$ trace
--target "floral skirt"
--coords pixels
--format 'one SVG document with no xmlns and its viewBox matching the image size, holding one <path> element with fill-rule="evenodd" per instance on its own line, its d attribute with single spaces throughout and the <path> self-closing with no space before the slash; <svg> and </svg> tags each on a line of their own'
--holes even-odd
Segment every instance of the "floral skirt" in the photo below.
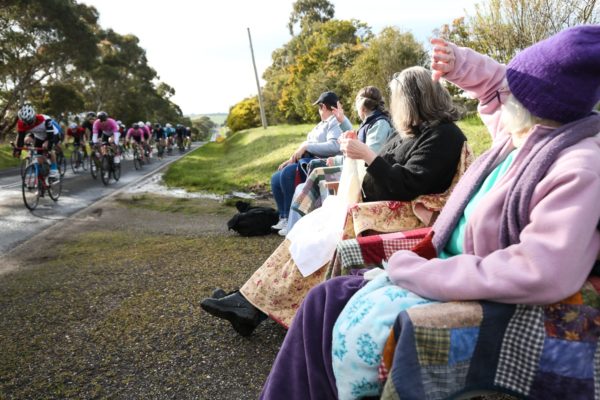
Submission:
<svg viewBox="0 0 600 400">
<path fill-rule="evenodd" d="M 300 305 L 310 289 L 322 282 L 325 278 L 326 267 L 324 266 L 308 277 L 303 277 L 293 260 L 289 251 L 290 242 L 286 238 L 282 243 L 271 255 L 255 272 L 242 287 L 240 291 L 247 300 L 270 317 L 285 327 L 289 327 Z"/>
</svg>

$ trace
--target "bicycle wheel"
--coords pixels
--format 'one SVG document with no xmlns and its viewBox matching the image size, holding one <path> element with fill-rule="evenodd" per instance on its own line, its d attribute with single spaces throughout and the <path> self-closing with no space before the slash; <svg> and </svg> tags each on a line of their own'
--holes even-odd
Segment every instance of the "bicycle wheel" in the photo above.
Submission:
<svg viewBox="0 0 600 400">
<path fill-rule="evenodd" d="M 87 153 L 83 153 L 83 154 L 81 157 L 81 162 L 80 164 L 83 170 L 87 172 L 89 160 L 89 155 L 88 157 Z"/>
<path fill-rule="evenodd" d="M 90 172 L 93 179 L 97 179 L 98 171 L 100 168 L 100 164 L 99 160 L 95 154 L 95 152 L 89 159 L 90 163 L 89 164 L 90 168 Z"/>
<path fill-rule="evenodd" d="M 79 159 L 78 161 L 78 156 L 80 156 L 79 152 L 75 149 L 71 154 L 70 158 L 70 162 L 71 168 L 75 175 L 81 166 L 81 163 Z"/>
<path fill-rule="evenodd" d="M 133 161 L 135 169 L 137 170 L 141 169 L 142 165 L 139 153 L 137 149 L 136 148 L 133 152 Z"/>
<path fill-rule="evenodd" d="M 31 157 L 29 156 L 21 160 L 20 165 L 21 176 L 24 177 L 26 168 L 31 164 Z"/>
<path fill-rule="evenodd" d="M 109 156 L 105 155 L 101 157 L 100 168 L 100 173 L 101 179 L 104 185 L 108 185 L 110 180 L 111 172 L 111 167 L 110 163 Z"/>
<path fill-rule="evenodd" d="M 34 210 L 38 204 L 41 190 L 40 187 L 41 182 L 39 182 L 38 175 L 37 166 L 31 163 L 25 170 L 23 174 L 22 181 L 22 193 L 25 206 L 30 210 Z"/>
<path fill-rule="evenodd" d="M 49 195 L 52 200 L 57 201 L 59 198 L 61 194 L 62 190 L 62 179 L 53 179 L 49 181 L 48 191 Z"/>
<path fill-rule="evenodd" d="M 112 170 L 112 174 L 115 181 L 119 181 L 121 174 L 121 163 L 114 163 L 113 161 Z"/>
<path fill-rule="evenodd" d="M 65 175 L 67 167 L 66 160 L 63 153 L 61 152 L 56 155 L 57 163 L 57 165 L 59 172 L 61 178 Z"/>
</svg>

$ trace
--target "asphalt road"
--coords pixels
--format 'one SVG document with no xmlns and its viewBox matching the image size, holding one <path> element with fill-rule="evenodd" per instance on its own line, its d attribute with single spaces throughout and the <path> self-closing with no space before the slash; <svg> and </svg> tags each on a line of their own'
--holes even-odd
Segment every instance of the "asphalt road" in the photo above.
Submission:
<svg viewBox="0 0 600 400">
<path fill-rule="evenodd" d="M 99 176 L 95 181 L 89 171 L 82 171 L 74 174 L 67 162 L 68 169 L 63 179 L 62 194 L 57 202 L 52 201 L 47 195 L 39 201 L 37 208 L 33 211 L 28 211 L 23 202 L 19 169 L 13 169 L 0 171 L 0 254 L 5 254 L 13 248 L 43 230 L 83 209 L 118 190 L 138 182 L 155 173 L 163 167 L 188 153 L 179 154 L 175 149 L 172 154 L 160 160 L 154 156 L 150 164 L 146 164 L 139 170 L 135 170 L 131 158 L 126 158 L 122 163 L 122 173 L 119 182 L 111 180 L 108 186 L 104 186 Z M 194 143 L 192 149 L 198 147 L 202 143 Z"/>
</svg>

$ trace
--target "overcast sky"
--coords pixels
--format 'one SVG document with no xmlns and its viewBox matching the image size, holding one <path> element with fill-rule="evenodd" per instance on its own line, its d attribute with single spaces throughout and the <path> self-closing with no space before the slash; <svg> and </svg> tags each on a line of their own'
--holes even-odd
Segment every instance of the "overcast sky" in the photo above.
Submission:
<svg viewBox="0 0 600 400">
<path fill-rule="evenodd" d="M 132 33 L 140 39 L 140 45 L 146 50 L 149 63 L 158 73 L 160 79 L 175 88 L 176 94 L 173 99 L 182 109 L 185 114 L 227 112 L 230 106 L 244 98 L 256 94 L 256 85 L 253 72 L 246 28 L 250 28 L 252 36 L 259 78 L 271 62 L 271 53 L 290 39 L 287 24 L 294 0 L 229 0 L 203 1 L 175 0 L 157 1 L 111 0 L 81 0 L 86 4 L 95 6 L 100 14 L 100 25 L 105 28 L 111 28 L 121 34 Z M 358 19 L 370 25 L 376 35 L 386 26 L 396 26 L 412 32 L 418 40 L 426 43 L 433 30 L 467 13 L 472 14 L 475 0 L 330 0 L 335 6 L 335 19 Z"/>
</svg>

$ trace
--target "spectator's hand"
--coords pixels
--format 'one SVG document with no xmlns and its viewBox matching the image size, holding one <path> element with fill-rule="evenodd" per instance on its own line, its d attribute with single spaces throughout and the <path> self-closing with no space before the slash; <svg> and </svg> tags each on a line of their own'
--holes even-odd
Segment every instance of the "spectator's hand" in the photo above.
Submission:
<svg viewBox="0 0 600 400">
<path fill-rule="evenodd" d="M 348 131 L 343 132 L 340 136 L 338 140 L 340 142 L 344 139 L 357 139 L 357 135 L 356 131 L 352 130 L 348 130 Z"/>
<path fill-rule="evenodd" d="M 341 139 L 341 149 L 345 156 L 354 159 L 359 159 L 363 160 L 369 165 L 378 155 L 370 149 L 367 145 L 356 139 Z"/>
<path fill-rule="evenodd" d="M 326 161 L 326 166 L 330 167 L 335 165 L 334 164 L 335 158 L 333 157 L 328 157 Z"/>
<path fill-rule="evenodd" d="M 344 121 L 345 117 L 345 116 L 342 104 L 338 101 L 337 104 L 336 108 L 332 108 L 332 112 L 333 114 L 336 118 L 339 123 L 341 123 Z"/>
<path fill-rule="evenodd" d="M 294 162 L 291 158 L 282 163 L 278 166 L 278 170 L 282 170 L 284 168 L 288 165 Z"/>
<path fill-rule="evenodd" d="M 303 155 L 306 151 L 306 143 L 302 143 L 299 147 L 293 154 L 290 159 L 292 160 L 292 163 L 296 162 L 301 159 Z"/>
<path fill-rule="evenodd" d="M 455 57 L 453 50 L 444 39 L 438 38 L 434 38 L 430 40 L 433 46 L 431 67 L 432 71 L 432 79 L 437 82 L 441 77 L 454 69 Z"/>
</svg>

